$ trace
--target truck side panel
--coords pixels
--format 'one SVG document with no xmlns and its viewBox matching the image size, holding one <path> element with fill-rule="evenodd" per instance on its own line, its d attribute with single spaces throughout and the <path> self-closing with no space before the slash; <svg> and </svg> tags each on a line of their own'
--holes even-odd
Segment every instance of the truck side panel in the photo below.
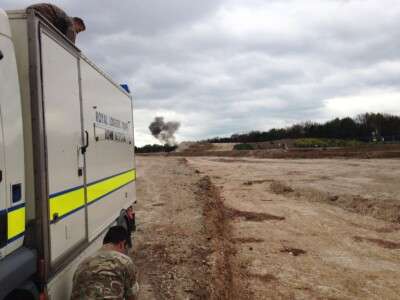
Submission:
<svg viewBox="0 0 400 300">
<path fill-rule="evenodd" d="M 135 200 L 135 175 L 132 117 L 132 108 L 130 96 L 126 94 L 100 72 L 86 59 L 80 58 L 80 69 L 84 130 L 88 131 L 89 145 L 85 154 L 85 161 L 87 196 L 87 203 L 89 235 L 89 246 L 77 257 L 51 279 L 48 285 L 48 292 L 52 299 L 68 299 L 72 288 L 73 275 L 79 263 L 85 258 L 91 255 L 100 248 L 105 234 L 105 229 L 115 223 L 121 209 L 131 205 Z M 111 140 L 111 136 L 105 137 L 105 128 L 126 134 L 126 141 L 120 140 Z M 113 126 L 105 126 L 105 118 L 99 116 L 98 111 L 105 115 L 113 117 Z M 128 128 L 118 128 L 118 120 L 128 124 Z"/>
<path fill-rule="evenodd" d="M 130 96 L 98 69 L 48 23 L 32 12 L 28 15 L 23 11 L 9 12 L 17 59 L 19 78 L 21 85 L 22 106 L 25 149 L 25 168 L 27 184 L 26 195 L 27 203 L 26 207 L 28 226 L 33 228 L 29 244 L 38 250 L 41 270 L 38 274 L 43 287 L 48 289 L 51 299 L 69 299 L 73 274 L 79 262 L 96 251 L 100 246 L 107 227 L 112 225 L 122 209 L 135 202 L 135 178 L 132 107 Z M 82 152 L 82 146 L 89 141 L 86 153 Z"/>
<path fill-rule="evenodd" d="M 83 159 L 81 151 L 81 119 L 80 104 L 78 56 L 64 48 L 44 31 L 41 32 L 41 50 L 43 91 L 47 153 L 49 198 L 49 204 L 51 259 L 52 263 L 67 253 L 76 246 L 86 241 L 86 224 L 83 174 L 78 173 L 78 169 L 83 167 Z"/>
<path fill-rule="evenodd" d="M 134 182 L 136 175 L 134 167 L 134 156 L 133 137 L 131 133 L 132 123 L 131 98 L 95 68 L 88 62 L 82 59 L 81 64 L 82 92 L 82 100 L 84 116 L 84 128 L 88 131 L 89 141 L 89 146 L 86 153 L 86 175 L 88 186 L 88 222 L 89 240 L 93 239 L 113 221 L 119 214 L 121 209 L 132 204 L 134 196 Z"/>
</svg>

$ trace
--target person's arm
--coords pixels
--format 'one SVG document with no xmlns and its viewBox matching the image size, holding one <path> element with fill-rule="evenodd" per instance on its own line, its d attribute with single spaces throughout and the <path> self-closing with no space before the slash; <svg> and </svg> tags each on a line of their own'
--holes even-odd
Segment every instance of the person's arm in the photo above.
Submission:
<svg viewBox="0 0 400 300">
<path fill-rule="evenodd" d="M 138 300 L 138 296 L 139 286 L 137 286 L 137 293 L 133 295 L 127 297 L 126 299 L 129 300 Z"/>
<path fill-rule="evenodd" d="M 75 44 L 76 38 L 76 33 L 73 26 L 72 22 L 70 20 L 70 22 L 67 28 L 66 34 L 65 34 L 68 39 L 74 44 Z"/>
<path fill-rule="evenodd" d="M 125 298 L 129 300 L 137 300 L 138 295 L 139 291 L 139 287 L 136 268 L 133 263 L 132 260 L 130 263 L 126 265 L 127 269 L 126 274 L 124 285 L 125 291 Z"/>
<path fill-rule="evenodd" d="M 132 228 L 133 230 L 131 231 L 136 231 L 136 218 L 135 214 L 133 214 L 132 221 Z"/>
<path fill-rule="evenodd" d="M 138 298 L 139 289 L 139 285 L 136 281 L 134 288 L 135 292 L 130 295 L 125 298 L 128 300 L 137 300 Z M 132 291 L 132 288 L 131 289 Z"/>
</svg>

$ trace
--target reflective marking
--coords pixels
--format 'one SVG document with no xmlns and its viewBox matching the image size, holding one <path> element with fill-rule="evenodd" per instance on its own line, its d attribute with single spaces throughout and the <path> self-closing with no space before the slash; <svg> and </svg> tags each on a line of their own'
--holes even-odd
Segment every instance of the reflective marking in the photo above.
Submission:
<svg viewBox="0 0 400 300">
<path fill-rule="evenodd" d="M 135 180 L 136 178 L 136 173 L 134 169 L 130 171 L 126 172 L 111 178 L 89 185 L 87 190 L 88 204 L 119 188 Z"/>
<path fill-rule="evenodd" d="M 50 198 L 50 220 L 52 221 L 57 213 L 58 215 L 58 219 L 69 213 L 78 209 L 84 205 L 84 188 L 79 188 L 79 189 L 63 194 Z"/>
<path fill-rule="evenodd" d="M 54 216 L 57 214 L 59 219 L 65 217 L 77 211 L 85 206 L 84 188 L 83 186 L 50 195 L 49 201 L 50 210 L 49 208 L 50 215 L 49 217 L 51 222 L 55 220 Z M 133 181 L 136 179 L 136 172 L 134 169 L 90 183 L 87 188 L 87 203 L 90 204 Z"/>
<path fill-rule="evenodd" d="M 7 238 L 8 242 L 10 242 L 22 236 L 25 231 L 25 204 L 22 204 L 22 207 L 21 205 L 16 207 L 17 208 L 11 208 L 8 210 L 7 223 Z"/>
</svg>

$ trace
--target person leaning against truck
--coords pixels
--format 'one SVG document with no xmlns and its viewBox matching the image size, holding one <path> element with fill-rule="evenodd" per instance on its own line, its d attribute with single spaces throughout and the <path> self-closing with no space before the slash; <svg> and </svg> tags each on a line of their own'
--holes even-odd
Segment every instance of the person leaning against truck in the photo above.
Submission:
<svg viewBox="0 0 400 300">
<path fill-rule="evenodd" d="M 55 5 L 47 3 L 40 3 L 36 4 L 27 7 L 27 12 L 31 9 L 35 10 L 48 20 L 52 24 L 66 36 L 71 42 L 75 44 L 76 39 L 76 35 L 81 32 L 87 30 L 84 22 L 81 18 L 75 17 L 70 17 L 60 8 Z"/>
<path fill-rule="evenodd" d="M 121 226 L 112 226 L 106 234 L 103 241 L 103 247 L 94 255 L 83 260 L 79 265 L 73 277 L 73 284 L 71 300 L 86 299 L 84 300 L 117 299 L 137 300 L 137 296 L 139 288 L 137 280 L 137 271 L 130 257 L 125 254 L 127 250 L 126 240 L 128 235 L 126 229 Z"/>
<path fill-rule="evenodd" d="M 133 245 L 132 244 L 132 234 L 136 229 L 136 227 L 135 214 L 133 210 L 133 206 L 131 204 L 126 210 L 122 210 L 120 215 L 118 219 L 117 220 L 117 225 L 119 225 L 123 227 L 127 230 L 128 236 L 126 244 L 127 244 L 128 249 L 131 249 Z"/>
</svg>

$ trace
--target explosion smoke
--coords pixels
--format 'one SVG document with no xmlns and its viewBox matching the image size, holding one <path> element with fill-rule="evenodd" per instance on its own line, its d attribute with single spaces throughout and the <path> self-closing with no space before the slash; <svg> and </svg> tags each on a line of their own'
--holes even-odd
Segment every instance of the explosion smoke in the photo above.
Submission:
<svg viewBox="0 0 400 300">
<path fill-rule="evenodd" d="M 180 125 L 180 123 L 171 121 L 172 122 L 164 122 L 164 118 L 162 117 L 155 117 L 154 121 L 149 125 L 149 130 L 151 131 L 152 135 L 165 144 L 172 146 L 176 145 L 176 142 L 174 134 L 179 129 Z"/>
</svg>

